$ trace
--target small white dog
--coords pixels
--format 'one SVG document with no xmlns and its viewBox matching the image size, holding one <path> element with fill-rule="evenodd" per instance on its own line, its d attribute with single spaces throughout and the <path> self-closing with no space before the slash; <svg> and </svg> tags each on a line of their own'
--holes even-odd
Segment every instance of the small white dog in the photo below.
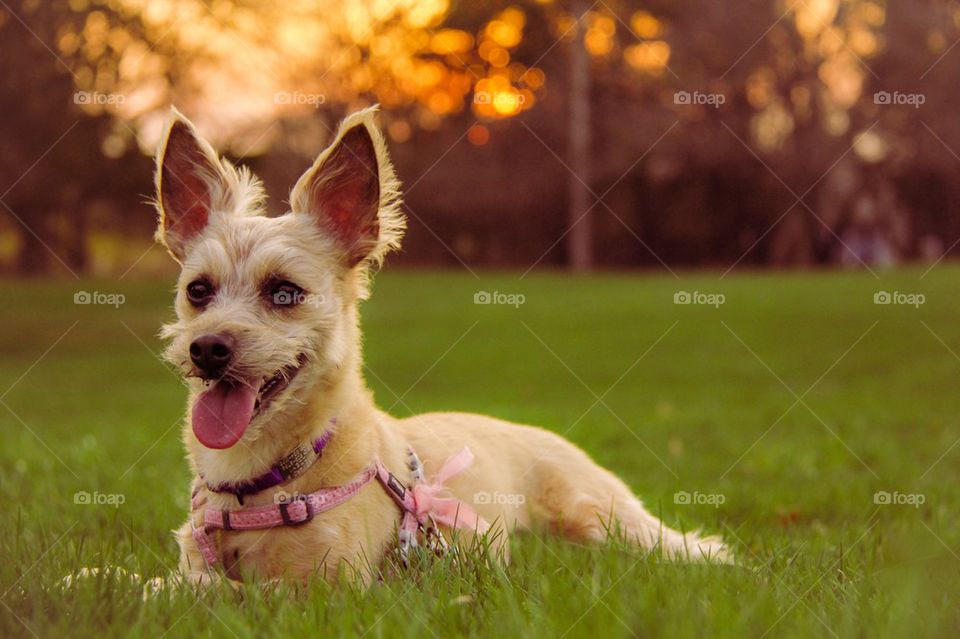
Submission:
<svg viewBox="0 0 960 639">
<path fill-rule="evenodd" d="M 495 533 L 500 545 L 512 529 L 547 528 L 575 540 L 604 540 L 612 529 L 642 549 L 659 549 L 666 557 L 727 561 L 732 557 L 721 539 L 672 530 L 648 512 L 622 481 L 596 464 L 581 450 L 552 432 L 479 415 L 439 412 L 399 420 L 378 409 L 363 379 L 358 303 L 367 296 L 369 273 L 400 241 L 404 228 L 398 183 L 371 108 L 346 118 L 333 141 L 291 190 L 291 211 L 274 219 L 263 214 L 264 190 L 254 175 L 221 159 L 180 114 L 175 112 L 157 157 L 156 200 L 161 219 L 157 237 L 182 266 L 176 294 L 176 321 L 162 330 L 170 342 L 165 355 L 189 378 L 191 389 L 183 435 L 195 477 L 190 519 L 178 532 L 182 571 L 196 582 L 222 574 L 235 579 L 303 579 L 319 573 L 331 580 L 347 566 L 371 579 L 388 551 L 426 543 L 439 550 L 450 541 L 452 528 Z M 511 495 L 515 499 L 482 499 L 475 495 Z"/>
</svg>

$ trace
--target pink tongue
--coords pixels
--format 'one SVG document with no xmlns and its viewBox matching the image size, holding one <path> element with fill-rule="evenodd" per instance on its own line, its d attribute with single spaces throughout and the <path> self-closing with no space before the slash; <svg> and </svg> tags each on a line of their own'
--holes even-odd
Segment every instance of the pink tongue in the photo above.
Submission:
<svg viewBox="0 0 960 639">
<path fill-rule="evenodd" d="M 212 449 L 223 449 L 231 447 L 240 440 L 253 415 L 258 390 L 246 384 L 231 385 L 221 381 L 199 396 L 193 408 L 192 417 L 193 432 L 202 445 Z"/>
</svg>

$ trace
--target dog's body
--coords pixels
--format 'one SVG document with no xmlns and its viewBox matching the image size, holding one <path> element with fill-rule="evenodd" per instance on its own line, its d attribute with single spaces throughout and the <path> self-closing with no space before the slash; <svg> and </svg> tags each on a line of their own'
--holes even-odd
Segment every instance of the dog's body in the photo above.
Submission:
<svg viewBox="0 0 960 639">
<path fill-rule="evenodd" d="M 666 557 L 730 559 L 722 540 L 672 531 L 646 511 L 624 483 L 562 437 L 535 427 L 517 425 L 479 415 L 435 413 L 397 420 L 378 409 L 363 380 L 357 303 L 366 296 L 369 268 L 399 243 L 403 228 L 397 182 L 370 109 L 346 119 L 332 144 L 292 189 L 291 212 L 273 219 L 262 214 L 263 190 L 252 176 L 220 159 L 179 114 L 169 127 L 158 158 L 157 199 L 162 221 L 157 235 L 183 267 L 177 293 L 177 321 L 163 330 L 171 342 L 166 355 L 192 379 L 184 439 L 196 477 L 194 484 L 206 508 L 240 509 L 236 496 L 207 489 L 257 476 L 288 452 L 332 427 L 333 435 L 320 458 L 305 473 L 283 484 L 246 497 L 243 509 L 275 503 L 278 492 L 304 494 L 350 482 L 376 459 L 400 475 L 406 467 L 408 447 L 419 455 L 429 479 L 446 459 L 467 446 L 475 456 L 474 463 L 446 486 L 494 527 L 492 537 L 501 549 L 510 530 L 543 527 L 577 540 L 603 540 L 612 528 L 643 549 L 660 548 Z M 227 576 L 302 579 L 319 573 L 332 580 L 347 565 L 370 579 L 395 541 L 400 512 L 385 490 L 373 482 L 344 503 L 299 526 L 213 533 Z M 203 515 L 197 508 L 179 532 L 182 572 L 199 581 L 210 575 L 192 531 Z"/>
</svg>

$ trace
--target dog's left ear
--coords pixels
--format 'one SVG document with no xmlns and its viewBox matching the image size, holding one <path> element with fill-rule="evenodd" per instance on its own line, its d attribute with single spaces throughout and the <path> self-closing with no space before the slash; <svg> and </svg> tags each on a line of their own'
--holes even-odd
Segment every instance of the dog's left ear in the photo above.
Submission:
<svg viewBox="0 0 960 639">
<path fill-rule="evenodd" d="M 342 124 L 332 144 L 320 154 L 311 168 L 298 180 L 291 193 L 292 211 L 311 215 L 322 230 L 331 235 L 343 250 L 346 263 L 351 267 L 363 261 L 380 261 L 387 251 L 398 246 L 404 227 L 404 221 L 400 211 L 399 189 L 382 135 L 373 122 L 375 107 L 351 115 Z"/>
</svg>

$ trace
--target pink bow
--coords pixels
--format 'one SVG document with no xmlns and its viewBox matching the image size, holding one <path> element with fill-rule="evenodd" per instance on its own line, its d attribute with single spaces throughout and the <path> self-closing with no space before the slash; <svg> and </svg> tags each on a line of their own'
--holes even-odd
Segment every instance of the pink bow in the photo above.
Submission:
<svg viewBox="0 0 960 639">
<path fill-rule="evenodd" d="M 422 523 L 426 523 L 427 518 L 431 517 L 437 522 L 453 528 L 473 529 L 481 533 L 487 532 L 489 524 L 471 507 L 452 496 L 441 496 L 441 492 L 450 490 L 443 484 L 470 466 L 474 460 L 474 456 L 468 447 L 464 447 L 460 452 L 448 458 L 444 463 L 432 483 L 419 482 L 413 488 L 417 519 Z"/>
</svg>

